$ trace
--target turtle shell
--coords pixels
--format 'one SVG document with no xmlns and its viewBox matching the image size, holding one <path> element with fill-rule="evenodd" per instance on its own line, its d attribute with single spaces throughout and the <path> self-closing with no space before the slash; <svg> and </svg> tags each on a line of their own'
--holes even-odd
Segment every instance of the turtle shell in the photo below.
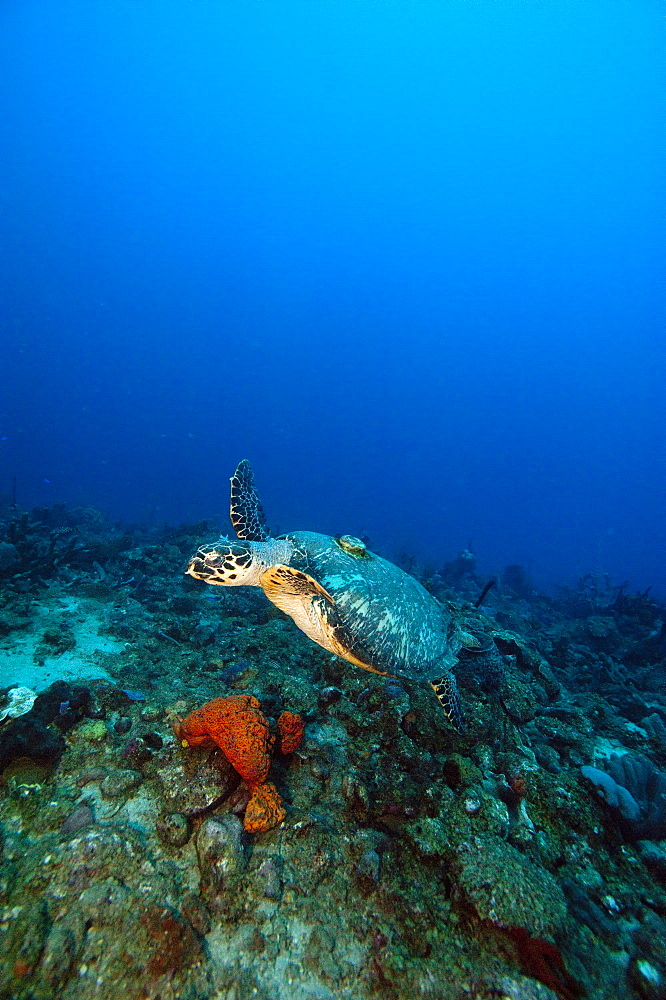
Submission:
<svg viewBox="0 0 666 1000">
<path fill-rule="evenodd" d="M 429 682 L 452 669 L 462 643 L 458 628 L 452 616 L 417 580 L 392 563 L 366 549 L 363 542 L 350 536 L 335 537 L 307 531 L 297 531 L 279 537 L 292 543 L 294 549 L 289 565 L 314 578 L 333 599 L 333 605 L 322 600 L 321 605 L 336 640 L 359 664 L 381 673 Z"/>
</svg>

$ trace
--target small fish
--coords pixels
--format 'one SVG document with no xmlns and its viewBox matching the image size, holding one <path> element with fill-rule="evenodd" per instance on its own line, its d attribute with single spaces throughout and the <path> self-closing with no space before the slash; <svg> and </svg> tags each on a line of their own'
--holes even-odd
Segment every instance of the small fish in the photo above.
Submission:
<svg viewBox="0 0 666 1000">
<path fill-rule="evenodd" d="M 121 689 L 126 695 L 130 701 L 141 701 L 145 700 L 145 696 L 142 692 L 138 691 L 133 691 L 125 689 Z"/>
<path fill-rule="evenodd" d="M 59 714 L 62 716 L 66 716 L 70 709 L 70 704 L 69 699 L 60 703 L 59 708 Z"/>
<path fill-rule="evenodd" d="M 229 664 L 226 669 L 218 674 L 218 678 L 224 681 L 225 683 L 230 684 L 237 678 L 251 667 L 249 661 L 242 659 L 234 663 Z"/>
<path fill-rule="evenodd" d="M 388 679 L 384 681 L 384 690 L 389 697 L 398 699 L 404 697 L 406 693 L 405 689 L 400 682 L 392 679 Z"/>
</svg>

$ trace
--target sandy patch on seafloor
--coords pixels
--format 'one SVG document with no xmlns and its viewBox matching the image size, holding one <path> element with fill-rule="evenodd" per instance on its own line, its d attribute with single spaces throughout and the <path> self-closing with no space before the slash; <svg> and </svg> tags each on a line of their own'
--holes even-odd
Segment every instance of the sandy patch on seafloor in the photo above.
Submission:
<svg viewBox="0 0 666 1000">
<path fill-rule="evenodd" d="M 27 630 L 13 632 L 0 641 L 0 688 L 25 686 L 39 692 L 59 680 L 76 683 L 98 679 L 113 680 L 103 664 L 123 650 L 123 643 L 99 633 L 102 625 L 96 613 L 98 607 L 94 601 L 68 595 L 49 598 L 37 608 Z M 60 618 L 66 621 L 76 640 L 75 649 L 56 655 L 42 655 L 44 648 L 40 643 L 46 628 L 57 628 Z M 39 646 L 39 656 L 34 656 Z"/>
</svg>

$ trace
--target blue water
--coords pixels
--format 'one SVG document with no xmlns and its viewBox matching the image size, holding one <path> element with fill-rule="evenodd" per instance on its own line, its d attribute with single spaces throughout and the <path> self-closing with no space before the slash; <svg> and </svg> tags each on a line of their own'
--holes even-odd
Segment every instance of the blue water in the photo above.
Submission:
<svg viewBox="0 0 666 1000">
<path fill-rule="evenodd" d="M 428 562 L 443 561 L 471 543 L 487 573 L 521 562 L 543 586 L 597 571 L 666 593 L 663 217 L 663 7 L 656 0 L 540 3 L 505 0 L 216 2 L 11 0 L 0 11 L 2 154 L 0 158 L 1 294 L 0 492 L 10 497 L 15 477 L 19 507 L 56 502 L 96 505 L 112 516 L 158 523 L 226 516 L 228 480 L 239 458 L 250 458 L 273 526 L 362 534 L 388 555 L 406 548 Z"/>
</svg>

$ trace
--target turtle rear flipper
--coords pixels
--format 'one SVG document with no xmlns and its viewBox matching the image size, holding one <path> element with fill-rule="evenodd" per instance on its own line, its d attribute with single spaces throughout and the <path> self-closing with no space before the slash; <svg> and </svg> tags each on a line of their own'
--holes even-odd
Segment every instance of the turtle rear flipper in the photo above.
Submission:
<svg viewBox="0 0 666 1000">
<path fill-rule="evenodd" d="M 265 515 L 254 482 L 254 478 L 250 464 L 247 460 L 242 460 L 238 465 L 231 480 L 230 519 L 239 539 L 263 542 L 269 538 Z"/>
<path fill-rule="evenodd" d="M 460 734 L 464 731 L 461 704 L 456 681 L 453 673 L 447 673 L 440 678 L 429 683 L 432 688 L 448 720 Z"/>
</svg>

